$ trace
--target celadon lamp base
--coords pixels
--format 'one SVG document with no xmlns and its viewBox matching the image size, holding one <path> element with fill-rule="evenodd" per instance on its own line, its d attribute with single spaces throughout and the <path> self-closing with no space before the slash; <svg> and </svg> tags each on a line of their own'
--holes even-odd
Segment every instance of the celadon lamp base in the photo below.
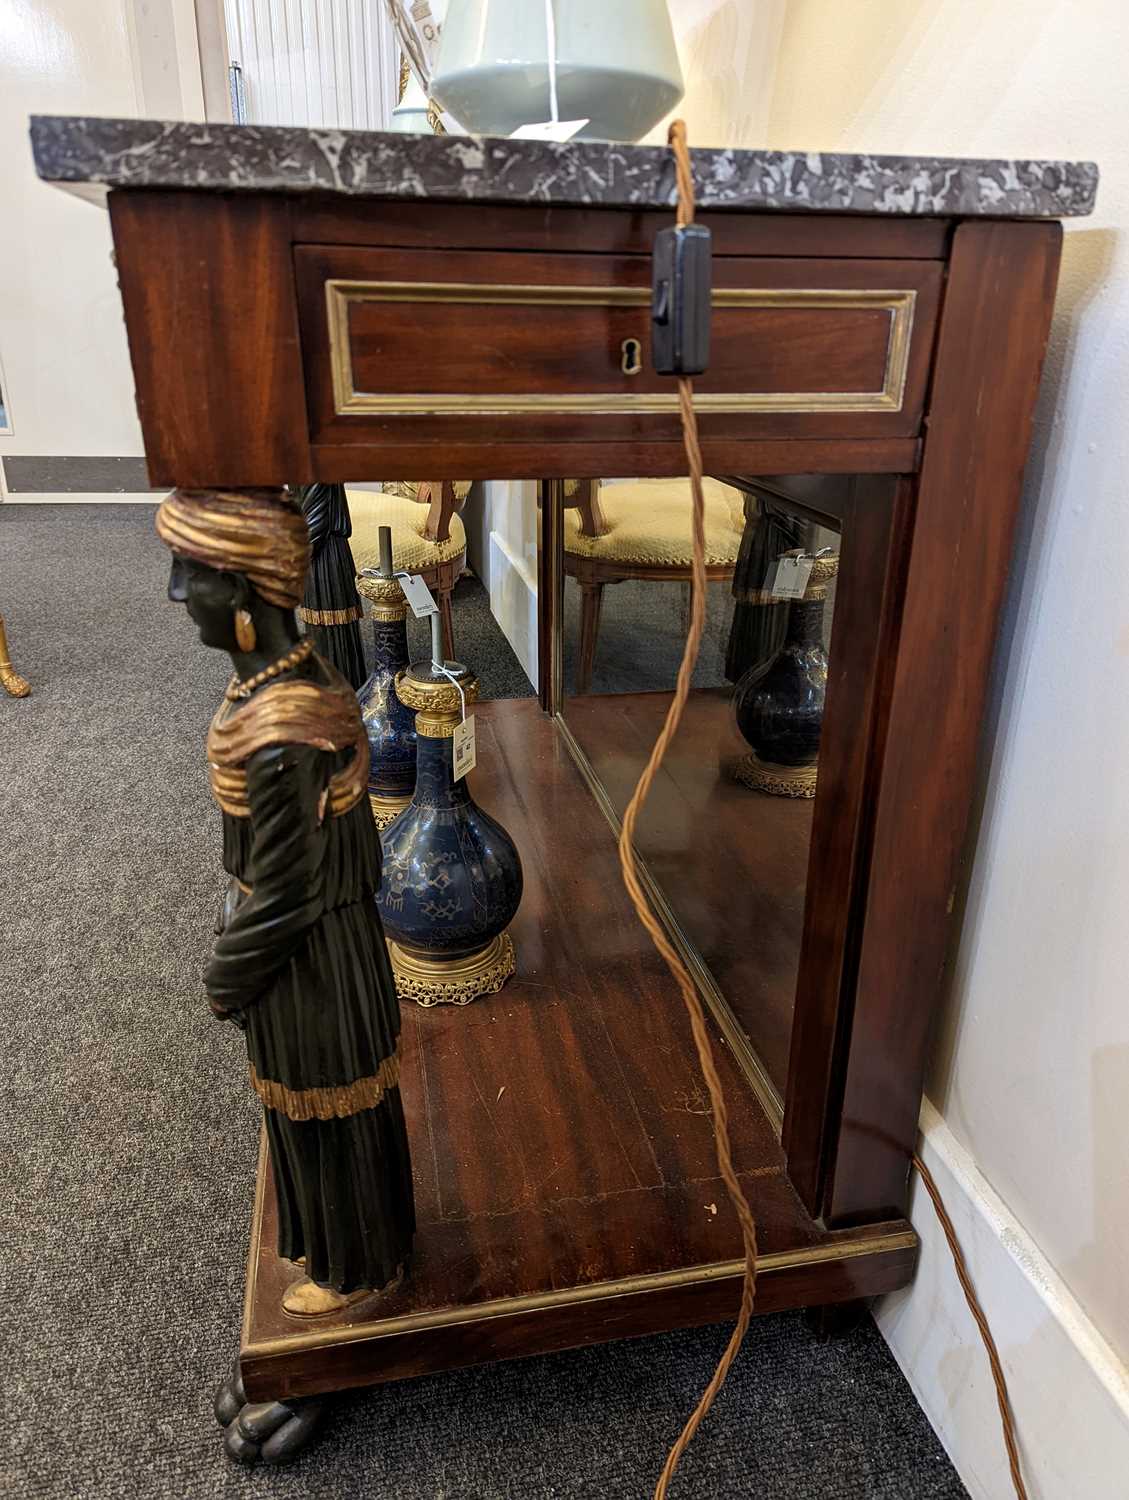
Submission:
<svg viewBox="0 0 1129 1500">
<path fill-rule="evenodd" d="M 556 62 L 557 119 L 588 119 L 577 138 L 636 142 L 678 103 L 685 90 L 666 0 L 551 0 Z M 469 132 L 507 136 L 522 125 L 550 120 L 550 37 L 545 0 L 463 0 L 450 7 L 443 25 L 431 93 Z"/>
</svg>

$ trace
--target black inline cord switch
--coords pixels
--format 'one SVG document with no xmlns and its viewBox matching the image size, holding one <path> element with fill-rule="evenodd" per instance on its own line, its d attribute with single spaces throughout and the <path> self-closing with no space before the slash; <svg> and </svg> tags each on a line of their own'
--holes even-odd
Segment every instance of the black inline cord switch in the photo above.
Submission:
<svg viewBox="0 0 1129 1500">
<path fill-rule="evenodd" d="M 656 234 L 653 254 L 651 359 L 658 374 L 697 376 L 707 368 L 709 356 L 711 297 L 711 235 L 709 229 L 696 223 L 661 230 Z"/>
</svg>

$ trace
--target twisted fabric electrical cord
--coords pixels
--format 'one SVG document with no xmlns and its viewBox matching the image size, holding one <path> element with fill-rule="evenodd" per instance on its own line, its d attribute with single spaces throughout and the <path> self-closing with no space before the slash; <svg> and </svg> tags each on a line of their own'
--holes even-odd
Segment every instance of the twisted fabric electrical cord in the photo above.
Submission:
<svg viewBox="0 0 1129 1500">
<path fill-rule="evenodd" d="M 1007 1453 L 1011 1477 L 1017 1500 L 1028 1500 L 1028 1494 L 1021 1474 L 1017 1443 L 1006 1380 L 993 1336 L 971 1281 L 967 1266 L 953 1226 L 931 1173 L 915 1151 L 913 1163 L 929 1196 L 947 1242 L 961 1288 L 984 1345 L 995 1386 L 1004 1442 Z"/>
<path fill-rule="evenodd" d="M 693 981 L 648 904 L 638 877 L 634 847 L 635 827 L 653 781 L 681 719 L 701 641 L 705 617 L 705 561 L 703 471 L 690 378 L 679 377 L 679 404 L 692 493 L 692 601 L 690 625 L 672 701 L 662 728 L 623 817 L 619 843 L 619 854 L 624 882 L 642 924 L 677 981 L 686 1006 L 703 1076 L 710 1097 L 718 1167 L 740 1223 L 745 1253 L 745 1270 L 738 1322 L 710 1382 L 668 1456 L 654 1492 L 655 1500 L 663 1500 L 676 1467 L 724 1382 L 749 1325 L 755 1293 L 757 1247 L 755 1223 L 732 1162 L 725 1095 L 717 1070 L 702 1004 Z M 677 222 L 681 227 L 694 221 L 694 195 L 684 121 L 671 124 L 668 140 L 674 154 L 678 199 Z"/>
<path fill-rule="evenodd" d="M 740 1224 L 745 1253 L 745 1269 L 738 1321 L 710 1382 L 668 1456 L 654 1492 L 654 1500 L 665 1500 L 670 1482 L 682 1456 L 723 1385 L 750 1323 L 756 1288 L 757 1247 L 755 1222 L 732 1163 L 726 1103 L 712 1048 L 702 1004 L 691 977 L 650 908 L 638 877 L 634 846 L 635 827 L 658 769 L 679 725 L 687 698 L 704 628 L 705 596 L 703 469 L 690 378 L 679 377 L 679 405 L 692 494 L 692 602 L 690 626 L 672 700 L 664 724 L 626 810 L 619 839 L 619 854 L 624 882 L 642 924 L 677 981 L 686 1006 L 702 1073 L 710 1096 L 718 1166 Z M 981 1336 L 991 1369 L 1016 1500 L 1028 1500 L 1020 1465 L 1006 1381 L 993 1336 L 974 1289 L 954 1229 L 931 1174 L 916 1152 L 912 1160 L 931 1200 L 945 1236 L 965 1299 Z M 674 121 L 667 136 L 674 156 L 678 200 L 677 223 L 684 226 L 694 220 L 694 194 L 684 121 Z"/>
</svg>

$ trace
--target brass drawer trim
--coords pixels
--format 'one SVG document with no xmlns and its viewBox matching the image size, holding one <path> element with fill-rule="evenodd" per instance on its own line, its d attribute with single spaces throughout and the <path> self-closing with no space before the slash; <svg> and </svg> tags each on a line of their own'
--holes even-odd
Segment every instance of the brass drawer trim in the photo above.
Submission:
<svg viewBox="0 0 1129 1500">
<path fill-rule="evenodd" d="M 571 285 L 452 283 L 327 279 L 325 285 L 335 413 L 339 415 L 513 415 L 536 411 L 580 411 L 603 414 L 674 413 L 678 408 L 677 392 L 625 392 L 557 394 L 385 393 L 356 390 L 349 333 L 349 306 L 359 302 L 487 303 L 492 305 L 650 307 L 651 288 Z M 749 288 L 714 288 L 711 303 L 716 308 L 770 308 L 848 310 L 878 309 L 889 313 L 890 325 L 883 385 L 879 391 L 695 393 L 695 406 L 704 413 L 742 413 L 899 412 L 903 404 L 917 290 Z"/>
</svg>

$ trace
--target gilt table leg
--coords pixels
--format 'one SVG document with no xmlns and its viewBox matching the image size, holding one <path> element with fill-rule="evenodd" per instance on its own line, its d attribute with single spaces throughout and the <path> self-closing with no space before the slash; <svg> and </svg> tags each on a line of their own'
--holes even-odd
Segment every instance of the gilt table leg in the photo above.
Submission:
<svg viewBox="0 0 1129 1500">
<path fill-rule="evenodd" d="M 31 691 L 30 683 L 14 670 L 9 656 L 6 633 L 3 617 L 0 615 L 0 684 L 11 697 L 27 697 Z"/>
</svg>

